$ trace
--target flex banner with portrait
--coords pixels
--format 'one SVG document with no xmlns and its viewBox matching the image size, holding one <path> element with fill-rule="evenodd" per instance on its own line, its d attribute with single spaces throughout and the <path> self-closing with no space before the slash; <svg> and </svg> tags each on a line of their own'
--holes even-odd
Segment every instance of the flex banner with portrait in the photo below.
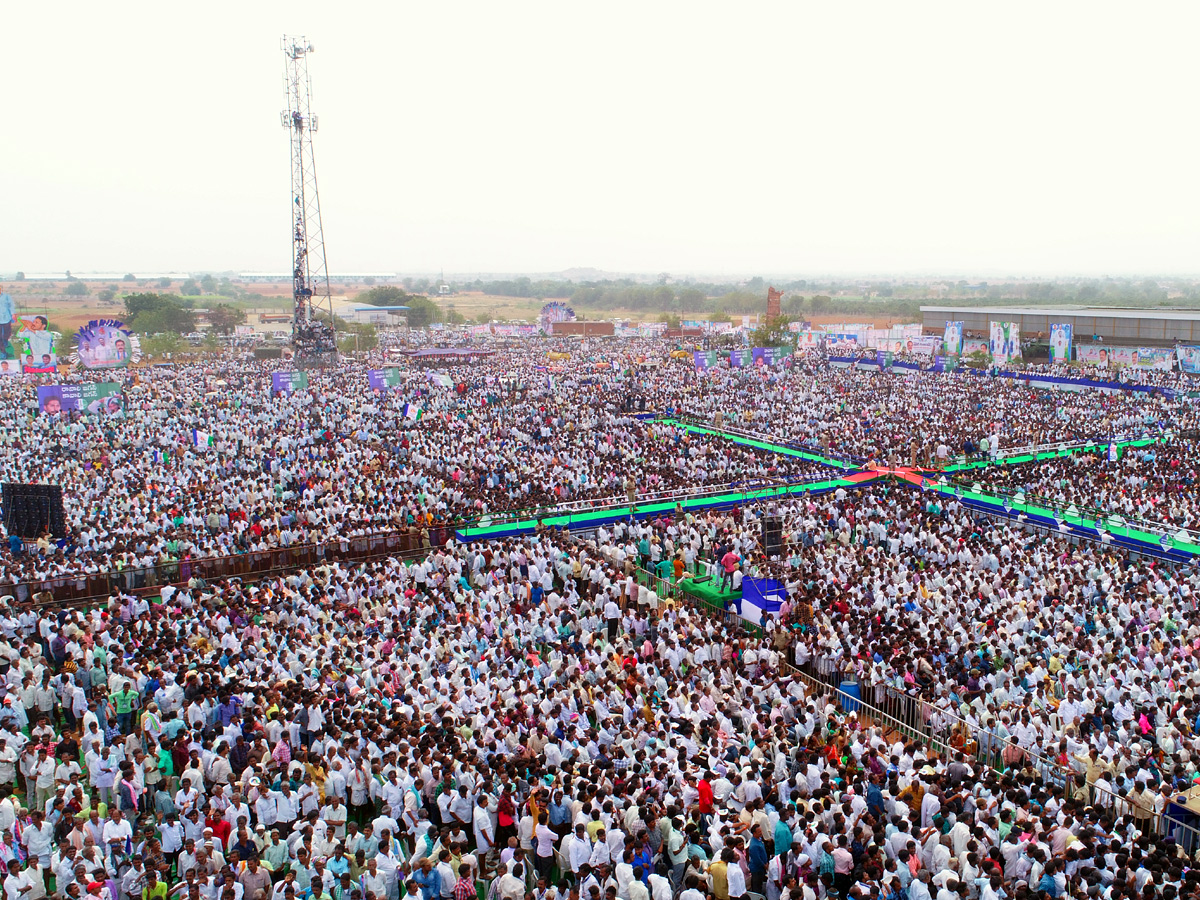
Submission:
<svg viewBox="0 0 1200 900">
<path fill-rule="evenodd" d="M 1071 360 L 1071 347 L 1073 335 L 1073 323 L 1051 323 L 1050 328 L 1049 357 L 1051 363 L 1065 363 Z"/>
<path fill-rule="evenodd" d="M 37 391 L 39 412 L 46 415 L 56 415 L 60 413 L 81 411 L 91 415 L 120 415 L 123 411 L 122 384 L 112 382 L 82 384 L 39 385 Z"/>
<path fill-rule="evenodd" d="M 994 364 L 1002 365 L 1012 361 L 1020 361 L 1022 357 L 1020 343 L 1020 327 L 1018 322 L 1001 322 L 991 321 L 989 325 L 989 350 Z"/>
<path fill-rule="evenodd" d="M 27 373 L 57 373 L 57 351 L 55 334 L 49 330 L 47 317 L 40 315 L 13 316 L 11 321 L 0 326 L 0 376 Z"/>
<path fill-rule="evenodd" d="M 1184 372 L 1190 374 L 1200 374 L 1200 346 L 1180 346 L 1176 348 L 1177 359 L 1180 369 Z"/>
<path fill-rule="evenodd" d="M 73 360 L 88 370 L 123 368 L 141 359 L 141 351 L 139 339 L 119 320 L 102 319 L 90 321 L 80 329 L 76 336 L 76 345 Z"/>
<path fill-rule="evenodd" d="M 958 356 L 962 354 L 963 350 L 963 339 L 964 333 L 962 321 L 946 321 L 943 339 L 944 353 L 951 356 Z"/>
</svg>

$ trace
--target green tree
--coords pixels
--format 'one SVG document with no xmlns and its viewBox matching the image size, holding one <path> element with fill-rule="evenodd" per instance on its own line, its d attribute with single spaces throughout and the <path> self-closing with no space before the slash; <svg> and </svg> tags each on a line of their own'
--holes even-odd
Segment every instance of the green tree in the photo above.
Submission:
<svg viewBox="0 0 1200 900">
<path fill-rule="evenodd" d="M 103 289 L 97 295 L 98 299 L 104 302 L 112 301 L 115 295 L 115 291 L 108 289 Z"/>
<path fill-rule="evenodd" d="M 342 352 L 347 353 L 358 351 L 367 352 L 375 349 L 378 345 L 378 332 L 376 326 L 370 323 L 355 323 L 339 321 L 339 348 Z"/>
<path fill-rule="evenodd" d="M 124 295 L 127 323 L 132 330 L 139 333 L 151 334 L 161 332 L 187 333 L 195 331 L 195 313 L 185 306 L 181 298 L 174 295 L 150 293 L 137 293 Z"/>
<path fill-rule="evenodd" d="M 68 296 L 87 296 L 90 292 L 85 282 L 77 280 L 71 280 L 65 289 L 64 293 Z"/>
<path fill-rule="evenodd" d="M 409 326 L 413 328 L 422 328 L 440 320 L 442 312 L 434 302 L 425 297 L 412 295 L 408 297 L 408 301 L 405 305 L 410 307 L 407 316 Z"/>
<path fill-rule="evenodd" d="M 222 344 L 216 331 L 210 329 L 204 335 L 201 346 L 202 350 L 208 353 L 215 353 L 220 352 L 222 348 Z"/>
<path fill-rule="evenodd" d="M 147 357 L 154 358 L 162 358 L 168 356 L 178 355 L 186 349 L 187 344 L 180 334 L 171 332 L 156 334 L 150 334 L 141 339 L 142 350 Z"/>
<path fill-rule="evenodd" d="M 657 320 L 667 324 L 668 328 L 677 328 L 681 327 L 681 319 L 679 315 L 672 313 L 660 313 Z"/>
<path fill-rule="evenodd" d="M 234 332 L 237 325 L 244 324 L 246 320 L 246 314 L 243 309 L 227 304 L 216 304 L 210 308 L 208 317 L 211 328 L 215 333 L 230 334 Z"/>
<path fill-rule="evenodd" d="M 133 273 L 129 272 L 124 275 L 122 281 L 129 283 L 136 281 L 136 277 Z"/>
<path fill-rule="evenodd" d="M 200 288 L 198 283 L 193 279 L 189 279 L 183 282 L 180 291 L 183 296 L 195 296 L 200 294 Z"/>
<path fill-rule="evenodd" d="M 363 278 L 363 283 L 368 286 L 372 286 L 376 284 L 376 279 L 371 276 L 367 276 Z"/>
<path fill-rule="evenodd" d="M 750 342 L 752 347 L 763 347 L 792 346 L 794 342 L 794 336 L 787 328 L 791 320 L 787 315 L 763 320 L 750 334 Z"/>
<path fill-rule="evenodd" d="M 983 350 L 977 350 L 964 357 L 964 363 L 968 366 L 974 368 L 987 368 L 991 363 L 991 358 L 989 353 Z"/>
<path fill-rule="evenodd" d="M 399 306 L 410 305 L 415 296 L 396 286 L 388 285 L 382 285 L 360 293 L 355 298 L 356 302 L 368 305 L 379 306 Z"/>
<path fill-rule="evenodd" d="M 816 317 L 822 314 L 825 310 L 829 308 L 832 298 L 824 295 L 814 295 L 809 302 L 812 316 Z"/>
<path fill-rule="evenodd" d="M 27 278 L 23 271 L 18 271 L 15 275 L 15 281 L 23 281 Z"/>
<path fill-rule="evenodd" d="M 203 292 L 208 293 L 215 293 L 217 289 L 217 283 L 215 278 L 211 274 L 205 273 L 198 282 Z"/>
<path fill-rule="evenodd" d="M 159 289 L 167 289 L 171 287 L 172 281 L 169 277 L 164 277 L 157 280 L 159 281 L 157 282 Z"/>
</svg>

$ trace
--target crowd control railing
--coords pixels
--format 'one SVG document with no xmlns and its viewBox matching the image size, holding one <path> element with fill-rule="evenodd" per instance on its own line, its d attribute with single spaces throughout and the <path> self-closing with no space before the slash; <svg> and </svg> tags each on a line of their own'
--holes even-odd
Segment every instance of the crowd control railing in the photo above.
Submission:
<svg viewBox="0 0 1200 900">
<path fill-rule="evenodd" d="M 709 499 L 732 493 L 762 491 L 778 491 L 781 495 L 791 488 L 830 480 L 828 475 L 823 472 L 785 479 L 749 479 L 719 484 L 699 485 L 656 492 L 637 493 L 632 503 L 627 493 L 615 494 L 553 506 L 532 507 L 516 512 L 507 511 L 500 514 L 482 516 L 461 524 L 457 528 L 489 528 L 520 524 L 534 520 L 538 522 L 553 518 L 568 518 L 566 528 L 571 529 L 574 518 L 602 512 L 634 512 L 650 505 Z"/>
<path fill-rule="evenodd" d="M 1067 503 L 1029 491 L 1003 489 L 965 478 L 954 478 L 951 483 L 965 490 L 975 490 L 978 483 L 980 491 L 990 494 L 1012 504 L 1024 504 L 1043 508 L 1059 517 L 1076 517 L 1100 523 L 1107 528 L 1116 527 L 1139 531 L 1160 539 L 1165 537 L 1182 543 L 1200 544 L 1200 530 L 1192 529 L 1172 523 L 1126 515 L 1119 511 L 1107 510 L 1071 502 Z"/>
<path fill-rule="evenodd" d="M 724 422 L 719 425 L 708 419 L 692 413 L 678 412 L 667 417 L 682 423 L 713 432 L 743 439 L 769 443 L 839 463 L 845 468 L 858 467 L 865 463 L 866 457 L 858 456 L 828 449 L 820 445 L 783 439 L 775 435 L 761 432 Z"/>
<path fill-rule="evenodd" d="M 379 557 L 416 558 L 429 552 L 428 544 L 443 543 L 454 531 L 446 526 L 413 532 L 392 531 L 332 538 L 328 540 L 219 556 L 185 557 L 145 566 L 137 565 L 123 566 L 96 573 L 69 573 L 0 585 L 0 595 L 13 595 L 19 602 L 36 601 L 46 605 L 78 605 L 100 600 L 118 593 L 138 593 L 169 584 L 185 584 L 194 577 L 208 582 L 234 578 L 245 580 L 270 577 L 301 568 L 336 562 L 359 562 Z M 38 595 L 50 594 L 50 599 L 41 601 Z"/>
</svg>

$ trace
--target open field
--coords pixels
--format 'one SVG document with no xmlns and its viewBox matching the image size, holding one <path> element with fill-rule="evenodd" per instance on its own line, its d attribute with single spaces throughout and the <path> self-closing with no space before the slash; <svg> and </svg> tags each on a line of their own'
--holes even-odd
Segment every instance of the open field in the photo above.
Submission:
<svg viewBox="0 0 1200 900">
<path fill-rule="evenodd" d="M 54 329 L 67 333 L 96 318 L 120 318 L 124 312 L 121 295 L 133 291 L 178 293 L 181 284 L 175 282 L 168 288 L 160 288 L 156 282 L 145 285 L 121 283 L 110 285 L 89 283 L 90 294 L 82 297 L 67 297 L 63 292 L 67 284 L 65 280 L 57 283 L 8 281 L 3 284 L 3 290 L 11 294 L 19 315 L 46 315 Z M 546 300 L 492 295 L 476 292 L 462 292 L 450 296 L 433 298 L 443 310 L 453 310 L 472 322 L 484 314 L 490 320 L 524 320 L 533 324 Z M 260 310 L 282 311 L 290 309 L 291 282 L 247 284 L 244 289 L 259 296 L 247 299 L 210 295 L 193 298 L 197 307 L 226 303 L 249 311 Z M 624 319 L 635 321 L 657 321 L 659 312 L 624 308 L 601 309 L 577 307 L 575 311 L 587 320 Z M 871 301 L 865 301 L 860 312 L 852 315 L 842 313 L 815 317 L 814 322 L 819 325 L 850 321 L 871 323 L 874 327 L 885 327 L 903 320 L 894 316 L 876 316 L 871 314 Z M 361 284 L 334 284 L 334 299 L 352 301 L 369 286 Z M 105 303 L 97 295 L 106 287 L 115 288 L 116 298 Z M 705 318 L 685 311 L 685 318 Z"/>
</svg>

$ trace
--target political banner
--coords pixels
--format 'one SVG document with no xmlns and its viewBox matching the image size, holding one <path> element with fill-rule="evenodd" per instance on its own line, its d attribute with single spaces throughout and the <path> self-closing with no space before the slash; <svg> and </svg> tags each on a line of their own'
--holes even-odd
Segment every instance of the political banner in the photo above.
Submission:
<svg viewBox="0 0 1200 900">
<path fill-rule="evenodd" d="M 386 391 L 396 386 L 400 383 L 400 372 L 398 368 L 392 367 L 384 369 L 371 369 L 367 371 L 369 389 L 374 390 Z"/>
<path fill-rule="evenodd" d="M 953 371 L 958 366 L 959 356 L 935 355 L 932 371 L 937 373 Z"/>
<path fill-rule="evenodd" d="M 31 373 L 53 373 L 57 371 L 57 349 L 54 334 L 48 328 L 48 319 L 40 314 L 32 316 L 16 316 L 7 327 L 8 335 L 1 349 L 6 360 L 14 360 L 15 364 L 12 368 Z"/>
<path fill-rule="evenodd" d="M 892 367 L 894 356 L 893 352 L 889 350 L 877 350 L 877 364 L 880 369 L 888 369 Z"/>
<path fill-rule="evenodd" d="M 1175 350 L 1168 348 L 1138 348 L 1136 367 L 1163 370 L 1173 370 L 1175 361 Z"/>
<path fill-rule="evenodd" d="M 810 351 L 819 349 L 823 335 L 817 332 L 811 330 L 797 331 L 797 336 L 796 349 L 799 351 Z"/>
<path fill-rule="evenodd" d="M 1070 361 L 1073 332 L 1073 323 L 1050 323 L 1049 359 L 1051 363 L 1065 363 Z"/>
<path fill-rule="evenodd" d="M 964 339 L 961 356 L 970 356 L 975 353 L 981 352 L 987 354 L 989 351 L 988 341 L 973 339 Z"/>
<path fill-rule="evenodd" d="M 1176 348 L 1177 361 L 1182 372 L 1192 374 L 1200 374 L 1200 346 L 1180 346 Z"/>
<path fill-rule="evenodd" d="M 90 320 L 77 331 L 73 361 L 86 369 L 100 369 L 123 368 L 141 359 L 141 348 L 137 337 L 121 321 L 112 319 Z"/>
<path fill-rule="evenodd" d="M 945 354 L 953 356 L 961 355 L 963 351 L 963 321 L 946 321 L 943 339 L 944 349 Z"/>
<path fill-rule="evenodd" d="M 754 364 L 753 350 L 749 349 L 743 349 L 739 350 L 731 350 L 729 362 L 731 368 L 748 367 Z"/>
<path fill-rule="evenodd" d="M 99 383 L 48 385 L 42 385 L 37 387 L 38 406 L 41 413 L 48 415 L 55 415 L 61 412 L 81 411 L 96 415 L 117 415 L 123 412 L 122 384 L 112 382 Z"/>
<path fill-rule="evenodd" d="M 1137 350 L 1133 348 L 1117 347 L 1108 347 L 1101 345 L 1076 345 L 1076 354 L 1078 361 L 1090 365 L 1105 368 L 1110 366 L 1135 365 L 1137 361 Z"/>
<path fill-rule="evenodd" d="M 904 340 L 905 344 L 904 352 L 932 357 L 940 351 L 943 344 L 943 338 L 935 336 L 920 336 Z"/>
<path fill-rule="evenodd" d="M 999 322 L 991 321 L 989 325 L 989 350 L 994 364 L 1002 365 L 1014 360 L 1018 362 L 1021 358 L 1019 323 L 1013 322 Z"/>
<path fill-rule="evenodd" d="M 491 325 L 493 335 L 504 337 L 529 337 L 537 335 L 539 328 L 535 325 L 499 324 Z"/>
<path fill-rule="evenodd" d="M 782 363 L 790 354 L 790 349 L 786 347 L 768 347 L 766 348 L 754 348 L 752 351 L 752 362 L 754 366 L 758 366 L 773 367 Z"/>
<path fill-rule="evenodd" d="M 696 370 L 704 370 L 716 367 L 718 357 L 716 351 L 694 351 L 693 356 Z"/>
<path fill-rule="evenodd" d="M 308 387 L 308 376 L 306 371 L 286 371 L 272 373 L 272 391 L 276 393 L 291 393 Z"/>
</svg>

